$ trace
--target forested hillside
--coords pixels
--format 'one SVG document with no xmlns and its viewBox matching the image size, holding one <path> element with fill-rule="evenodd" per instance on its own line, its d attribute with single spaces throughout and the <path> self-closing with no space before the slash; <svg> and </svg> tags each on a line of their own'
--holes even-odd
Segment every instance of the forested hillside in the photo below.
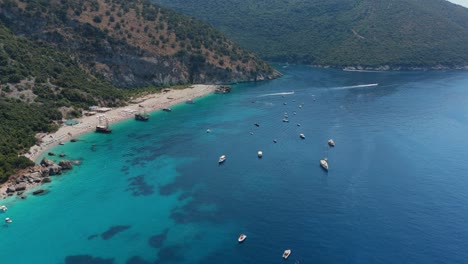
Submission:
<svg viewBox="0 0 468 264">
<path fill-rule="evenodd" d="M 27 158 L 18 157 L 18 153 L 22 153 L 36 143 L 35 133 L 55 131 L 58 126 L 51 121 L 60 121 L 66 117 L 73 117 L 82 115 L 80 109 L 88 106 L 97 104 L 113 106 L 125 104 L 125 91 L 119 89 L 106 82 L 92 76 L 83 71 L 80 67 L 67 56 L 45 45 L 41 45 L 22 37 L 16 37 L 4 26 L 0 25 L 0 84 L 0 182 L 4 181 L 17 168 L 21 168 L 31 163 Z M 67 115 L 63 117 L 62 112 Z"/>
<path fill-rule="evenodd" d="M 152 0 L 158 3 L 209 22 L 243 46 L 252 50 L 264 58 L 274 61 L 285 61 L 337 66 L 361 66 L 377 67 L 387 65 L 394 68 L 413 68 L 417 67 L 432 68 L 444 67 L 455 68 L 468 66 L 468 9 L 453 4 L 444 0 L 306 0 L 235 0 L 231 1 L 213 0 Z"/>
<path fill-rule="evenodd" d="M 0 19 L 17 35 L 21 35 L 31 39 L 46 42 L 72 57 L 83 69 L 104 79 L 119 87 L 140 87 L 165 84 L 250 81 L 275 77 L 277 73 L 268 65 L 249 52 L 242 49 L 219 32 L 196 20 L 153 5 L 144 0 L 127 1 L 123 0 L 53 0 L 49 1 L 33 0 L 28 1 L 10 0 L 3 0 L 0 6 Z"/>
<path fill-rule="evenodd" d="M 279 73 L 252 53 L 242 49 L 219 32 L 196 20 L 153 5 L 143 0 L 126 1 L 120 0 L 26 0 L 0 0 L 0 183 L 5 181 L 17 169 L 31 165 L 31 161 L 18 155 L 25 152 L 36 143 L 35 134 L 39 132 L 50 132 L 56 130 L 62 119 L 80 116 L 83 110 L 92 105 L 111 106 L 125 105 L 129 97 L 137 92 L 137 88 L 156 90 L 167 85 L 199 83 L 224 83 L 261 80 L 277 77 Z"/>
</svg>

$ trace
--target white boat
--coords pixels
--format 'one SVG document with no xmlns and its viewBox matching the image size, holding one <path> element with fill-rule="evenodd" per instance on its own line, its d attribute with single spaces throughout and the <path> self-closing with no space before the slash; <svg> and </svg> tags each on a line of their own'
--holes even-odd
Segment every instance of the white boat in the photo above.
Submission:
<svg viewBox="0 0 468 264">
<path fill-rule="evenodd" d="M 328 141 L 328 145 L 332 147 L 336 146 L 335 145 L 334 141 L 332 140 L 334 139 L 329 139 Z"/>
<path fill-rule="evenodd" d="M 207 133 L 211 133 L 211 130 L 209 129 L 206 130 Z"/>
<path fill-rule="evenodd" d="M 284 259 L 287 259 L 291 253 L 291 249 L 286 249 L 288 250 L 285 250 L 282 256 Z"/>
<path fill-rule="evenodd" d="M 245 234 L 241 234 L 238 238 L 238 242 L 241 243 L 245 240 L 247 236 Z"/>
<path fill-rule="evenodd" d="M 329 168 L 328 163 L 326 157 L 325 159 L 321 159 L 320 162 L 321 167 L 325 170 L 328 171 Z"/>
<path fill-rule="evenodd" d="M 219 161 L 219 163 L 223 163 L 226 159 L 226 157 L 227 156 L 224 155 L 220 156 Z"/>
<path fill-rule="evenodd" d="M 11 219 L 7 217 L 6 219 L 5 217 L 5 221 L 6 223 L 10 223 L 13 221 Z"/>
<path fill-rule="evenodd" d="M 262 158 L 263 154 L 263 152 L 262 151 L 258 151 L 258 153 L 257 153 L 259 158 Z"/>
<path fill-rule="evenodd" d="M 305 135 L 301 133 L 300 135 L 299 135 L 301 139 L 305 139 Z"/>
<path fill-rule="evenodd" d="M 7 211 L 8 208 L 4 205 L 2 205 L 1 207 L 0 205 L 0 210 L 5 211 L 3 212 Z"/>
</svg>

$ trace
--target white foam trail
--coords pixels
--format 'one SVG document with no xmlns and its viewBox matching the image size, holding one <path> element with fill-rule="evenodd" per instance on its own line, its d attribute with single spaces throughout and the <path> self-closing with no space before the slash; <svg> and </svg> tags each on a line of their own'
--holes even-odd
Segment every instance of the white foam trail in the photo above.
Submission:
<svg viewBox="0 0 468 264">
<path fill-rule="evenodd" d="M 374 83 L 372 84 L 357 85 L 351 86 L 347 86 L 331 88 L 331 90 L 339 90 L 348 89 L 361 88 L 370 87 L 374 87 L 379 85 L 378 83 Z"/>
<path fill-rule="evenodd" d="M 364 72 L 375 73 L 386 72 L 384 71 L 370 70 L 366 70 L 350 69 L 343 69 L 343 71 L 356 72 Z"/>
<path fill-rule="evenodd" d="M 290 95 L 296 93 L 293 91 L 289 92 L 275 93 L 260 95 L 258 97 L 272 96 L 283 95 Z"/>
</svg>

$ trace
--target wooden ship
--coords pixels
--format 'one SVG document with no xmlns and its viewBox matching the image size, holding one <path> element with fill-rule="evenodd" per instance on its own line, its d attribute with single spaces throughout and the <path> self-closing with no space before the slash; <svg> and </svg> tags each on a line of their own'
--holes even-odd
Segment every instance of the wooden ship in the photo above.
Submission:
<svg viewBox="0 0 468 264">
<path fill-rule="evenodd" d="M 98 125 L 96 127 L 96 132 L 99 133 L 111 133 L 112 131 L 109 127 L 108 123 L 108 119 L 106 117 L 100 116 L 98 120 Z"/>
<path fill-rule="evenodd" d="M 141 111 L 139 111 L 139 112 L 135 114 L 135 120 L 140 121 L 147 121 L 149 120 L 149 116 L 146 112 L 145 108 L 141 106 L 140 107 Z"/>
</svg>

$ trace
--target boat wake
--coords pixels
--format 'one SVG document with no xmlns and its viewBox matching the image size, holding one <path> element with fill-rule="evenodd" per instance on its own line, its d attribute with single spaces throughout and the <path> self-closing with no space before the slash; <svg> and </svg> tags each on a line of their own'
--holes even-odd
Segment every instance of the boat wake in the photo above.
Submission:
<svg viewBox="0 0 468 264">
<path fill-rule="evenodd" d="M 343 71 L 354 72 L 362 72 L 377 73 L 384 72 L 386 71 L 370 70 L 366 70 L 350 69 L 343 69 Z"/>
<path fill-rule="evenodd" d="M 359 88 L 374 87 L 380 85 L 377 83 L 372 83 L 374 84 L 370 84 L 358 85 L 350 86 L 336 87 L 330 89 L 332 90 L 339 90 L 352 89 Z"/>
<path fill-rule="evenodd" d="M 259 97 L 273 96 L 284 95 L 290 95 L 296 93 L 293 91 L 289 92 L 274 93 L 261 95 L 257 96 Z"/>
</svg>

